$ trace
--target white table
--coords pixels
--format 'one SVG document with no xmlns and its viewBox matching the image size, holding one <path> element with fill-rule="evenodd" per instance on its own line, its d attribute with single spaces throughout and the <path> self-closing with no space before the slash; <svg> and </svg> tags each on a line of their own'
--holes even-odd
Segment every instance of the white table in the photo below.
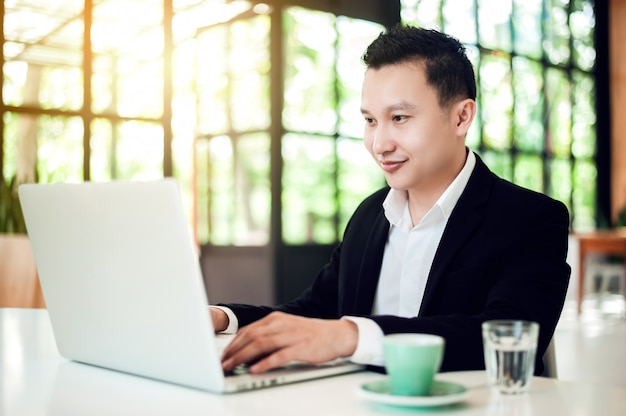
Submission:
<svg viewBox="0 0 626 416">
<path fill-rule="evenodd" d="M 230 395 L 218 395 L 67 361 L 58 354 L 46 310 L 18 309 L 0 309 L 0 416 L 57 415 L 221 415 L 316 415 L 377 415 L 406 413 L 407 409 L 389 407 L 366 402 L 356 394 L 359 385 L 365 382 L 380 379 L 383 375 L 366 372 Z M 549 415 L 626 415 L 626 389 L 592 384 L 567 382 L 543 378 L 534 378 L 528 395 L 506 397 L 493 393 L 487 388 L 484 371 L 439 374 L 438 379 L 464 384 L 469 387 L 470 395 L 463 403 L 436 409 L 437 414 L 506 416 Z"/>
</svg>

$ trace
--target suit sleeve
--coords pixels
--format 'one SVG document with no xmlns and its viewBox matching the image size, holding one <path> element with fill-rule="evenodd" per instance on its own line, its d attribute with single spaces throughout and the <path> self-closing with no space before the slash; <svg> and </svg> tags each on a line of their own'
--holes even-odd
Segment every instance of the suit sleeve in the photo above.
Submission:
<svg viewBox="0 0 626 416">
<path fill-rule="evenodd" d="M 291 301 L 275 307 L 238 304 L 221 304 L 232 310 L 238 318 L 240 327 L 260 319 L 274 311 L 279 311 L 307 317 L 324 318 L 338 318 L 347 313 L 346 304 L 354 304 L 354 286 L 352 280 L 346 281 L 347 275 L 350 279 L 354 277 L 364 255 L 364 248 L 355 248 L 353 243 L 349 243 L 350 249 L 346 252 L 344 248 L 344 243 L 340 243 L 333 252 L 329 261 L 316 275 L 311 285 L 299 296 Z M 380 214 L 382 202 L 390 188 L 383 188 L 364 200 L 354 213 L 346 227 L 345 238 L 363 245 L 371 231 L 371 225 Z M 382 248 L 377 252 L 382 259 Z M 386 220 L 381 226 L 388 228 Z"/>
</svg>

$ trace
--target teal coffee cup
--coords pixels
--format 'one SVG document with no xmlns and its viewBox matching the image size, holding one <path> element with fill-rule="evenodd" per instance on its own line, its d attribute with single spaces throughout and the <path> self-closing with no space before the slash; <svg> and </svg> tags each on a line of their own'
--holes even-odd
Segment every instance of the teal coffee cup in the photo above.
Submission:
<svg viewBox="0 0 626 416">
<path fill-rule="evenodd" d="M 437 335 L 404 333 L 385 335 L 383 342 L 385 367 L 390 380 L 391 391 L 392 395 L 413 396 L 426 396 L 430 394 L 435 375 L 439 370 L 444 352 L 445 342 L 443 338 Z"/>
</svg>

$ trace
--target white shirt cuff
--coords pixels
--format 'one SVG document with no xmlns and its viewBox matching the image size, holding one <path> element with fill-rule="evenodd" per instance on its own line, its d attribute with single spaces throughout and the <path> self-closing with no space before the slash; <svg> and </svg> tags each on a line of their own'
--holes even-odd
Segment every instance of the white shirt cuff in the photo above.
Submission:
<svg viewBox="0 0 626 416">
<path fill-rule="evenodd" d="M 384 334 L 381 328 L 371 319 L 361 317 L 345 316 L 341 318 L 349 320 L 357 325 L 358 335 L 357 346 L 354 353 L 350 358 L 351 361 L 358 364 L 362 364 L 378 366 L 384 366 L 383 343 Z"/>
<path fill-rule="evenodd" d="M 220 332 L 226 334 L 236 334 L 238 330 L 239 325 L 238 324 L 238 320 L 236 316 L 231 309 L 226 307 L 220 306 L 215 306 L 211 305 L 210 308 L 214 308 L 219 309 L 223 311 L 227 314 L 228 318 L 228 325 L 226 329 Z"/>
</svg>

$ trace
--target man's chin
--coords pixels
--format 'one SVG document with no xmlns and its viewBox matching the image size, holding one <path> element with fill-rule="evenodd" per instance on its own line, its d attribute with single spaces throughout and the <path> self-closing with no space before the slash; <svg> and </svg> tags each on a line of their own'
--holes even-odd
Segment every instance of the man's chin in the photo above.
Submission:
<svg viewBox="0 0 626 416">
<path fill-rule="evenodd" d="M 387 177 L 386 181 L 387 185 L 391 188 L 397 191 L 407 191 L 409 188 L 406 183 L 396 180 L 389 180 Z"/>
</svg>

